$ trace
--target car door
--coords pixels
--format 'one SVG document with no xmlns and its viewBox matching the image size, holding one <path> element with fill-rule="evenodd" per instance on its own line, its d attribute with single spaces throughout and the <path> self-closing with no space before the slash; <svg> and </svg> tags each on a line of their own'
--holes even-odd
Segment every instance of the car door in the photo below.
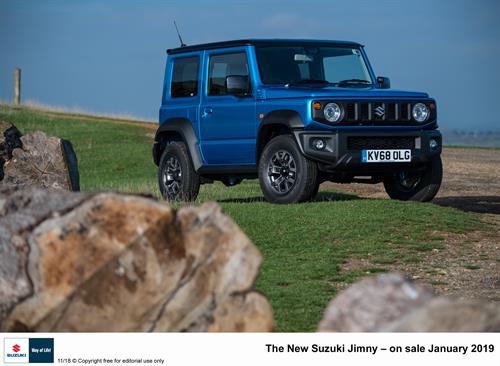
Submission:
<svg viewBox="0 0 500 366">
<path fill-rule="evenodd" d="M 228 94 L 225 85 L 227 76 L 236 75 L 247 77 L 251 86 L 251 76 L 249 71 L 247 54 L 245 48 L 238 48 L 224 51 L 218 50 L 206 51 L 206 81 L 204 94 L 200 107 L 200 145 L 205 163 L 209 165 L 255 165 L 256 113 L 256 100 L 252 91 L 244 96 L 237 96 Z"/>
</svg>

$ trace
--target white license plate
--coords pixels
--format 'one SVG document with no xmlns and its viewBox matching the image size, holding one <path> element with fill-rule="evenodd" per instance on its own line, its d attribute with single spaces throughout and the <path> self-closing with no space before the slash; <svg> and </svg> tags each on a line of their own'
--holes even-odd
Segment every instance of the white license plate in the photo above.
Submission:
<svg viewBox="0 0 500 366">
<path fill-rule="evenodd" d="M 362 162 L 368 163 L 371 162 L 411 162 L 411 150 L 407 149 L 387 149 L 383 150 L 362 150 Z"/>
</svg>

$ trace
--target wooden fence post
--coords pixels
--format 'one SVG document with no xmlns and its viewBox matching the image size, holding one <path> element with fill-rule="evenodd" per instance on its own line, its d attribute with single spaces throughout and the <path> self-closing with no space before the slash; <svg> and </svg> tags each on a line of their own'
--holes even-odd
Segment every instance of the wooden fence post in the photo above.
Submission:
<svg viewBox="0 0 500 366">
<path fill-rule="evenodd" d="M 20 105 L 21 99 L 21 71 L 20 67 L 15 69 L 14 78 L 14 104 L 16 105 Z"/>
</svg>

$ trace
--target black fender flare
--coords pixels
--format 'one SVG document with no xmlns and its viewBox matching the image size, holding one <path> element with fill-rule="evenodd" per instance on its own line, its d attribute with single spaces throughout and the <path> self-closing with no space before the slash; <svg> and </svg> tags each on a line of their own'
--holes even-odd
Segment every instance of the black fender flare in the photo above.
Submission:
<svg viewBox="0 0 500 366">
<path fill-rule="evenodd" d="M 260 154 L 264 147 L 263 145 L 262 136 L 263 127 L 271 125 L 275 125 L 282 126 L 287 129 L 291 131 L 304 129 L 304 123 L 302 118 L 299 113 L 295 110 L 285 110 L 275 110 L 267 114 L 263 119 L 259 126 L 257 134 L 256 147 L 256 158 L 258 163 Z M 296 138 L 295 134 L 292 135 Z M 300 145 L 299 141 L 296 142 L 299 144 Z"/>
<path fill-rule="evenodd" d="M 157 130 L 155 136 L 155 141 L 153 147 L 153 159 L 156 165 L 158 165 L 165 146 L 164 140 L 173 134 L 178 134 L 186 144 L 195 171 L 197 171 L 202 165 L 201 155 L 198 146 L 198 139 L 193 128 L 191 121 L 185 118 L 172 118 L 166 120 Z"/>
<path fill-rule="evenodd" d="M 281 124 L 286 126 L 293 130 L 293 129 L 297 129 L 304 128 L 304 123 L 301 116 L 297 111 L 293 110 L 274 110 L 266 115 L 260 125 L 261 127 L 266 125 L 273 124 Z"/>
</svg>

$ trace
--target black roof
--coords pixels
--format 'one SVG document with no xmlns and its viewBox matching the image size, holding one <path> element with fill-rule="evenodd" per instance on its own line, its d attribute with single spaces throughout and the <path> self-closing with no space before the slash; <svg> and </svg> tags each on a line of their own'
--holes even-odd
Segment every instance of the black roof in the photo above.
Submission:
<svg viewBox="0 0 500 366">
<path fill-rule="evenodd" d="M 277 44 L 284 45 L 312 43 L 321 44 L 344 45 L 348 46 L 363 47 L 361 44 L 354 42 L 347 41 L 327 40 L 294 39 L 244 39 L 240 40 L 234 40 L 201 44 L 185 46 L 167 50 L 167 54 L 176 54 L 194 51 L 211 49 L 232 47 L 250 45 L 270 45 Z"/>
</svg>

